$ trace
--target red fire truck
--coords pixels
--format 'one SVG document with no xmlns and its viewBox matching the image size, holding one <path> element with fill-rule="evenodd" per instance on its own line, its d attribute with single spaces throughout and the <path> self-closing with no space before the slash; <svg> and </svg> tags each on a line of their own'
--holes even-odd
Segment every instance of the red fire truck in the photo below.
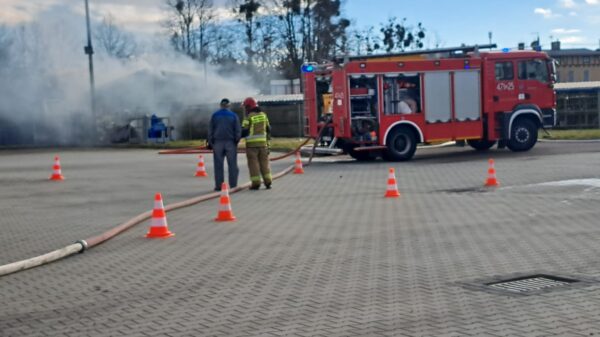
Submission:
<svg viewBox="0 0 600 337">
<path fill-rule="evenodd" d="M 527 151 L 535 145 L 539 128 L 553 127 L 556 119 L 554 83 L 556 78 L 554 63 L 545 53 L 536 51 L 480 51 L 480 49 L 493 49 L 495 44 L 431 50 L 389 55 L 347 57 L 323 64 L 309 63 L 304 65 L 306 135 L 317 138 L 321 134 L 322 147 L 340 149 L 358 160 L 373 159 L 380 155 L 386 160 L 403 161 L 413 158 L 418 143 L 433 143 L 449 141 L 465 142 L 477 150 L 487 150 L 497 143 L 499 148 L 507 147 L 513 151 Z"/>
</svg>

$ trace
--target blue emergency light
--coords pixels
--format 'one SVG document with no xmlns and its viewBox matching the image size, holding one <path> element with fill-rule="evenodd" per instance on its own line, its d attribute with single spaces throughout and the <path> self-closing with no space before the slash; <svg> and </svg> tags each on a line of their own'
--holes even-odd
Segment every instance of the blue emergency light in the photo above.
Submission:
<svg viewBox="0 0 600 337">
<path fill-rule="evenodd" d="M 502 52 L 507 53 L 510 51 L 510 48 L 504 48 L 503 47 Z"/>
<path fill-rule="evenodd" d="M 301 68 L 301 71 L 304 73 L 311 73 L 315 71 L 315 68 L 314 64 L 303 64 Z"/>
</svg>

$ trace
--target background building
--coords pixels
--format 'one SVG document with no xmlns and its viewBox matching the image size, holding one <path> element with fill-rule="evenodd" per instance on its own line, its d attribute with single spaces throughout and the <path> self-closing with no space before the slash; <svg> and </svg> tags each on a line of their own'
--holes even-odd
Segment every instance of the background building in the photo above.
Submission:
<svg viewBox="0 0 600 337">
<path fill-rule="evenodd" d="M 595 51 L 583 48 L 577 49 L 561 49 L 559 40 L 552 43 L 551 49 L 545 51 L 548 55 L 558 61 L 557 72 L 558 82 L 577 82 L 600 81 L 600 50 Z"/>
</svg>

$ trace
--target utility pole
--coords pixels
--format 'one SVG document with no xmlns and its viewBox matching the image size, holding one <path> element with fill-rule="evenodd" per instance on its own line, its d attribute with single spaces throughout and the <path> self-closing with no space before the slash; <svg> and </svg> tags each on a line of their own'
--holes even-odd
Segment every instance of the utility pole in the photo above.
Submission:
<svg viewBox="0 0 600 337">
<path fill-rule="evenodd" d="M 488 32 L 489 44 L 492 44 L 492 38 L 493 34 L 492 36 L 492 31 L 490 31 Z"/>
<path fill-rule="evenodd" d="M 91 32 L 89 10 L 88 0 L 84 0 L 85 2 L 86 21 L 87 31 L 87 46 L 84 47 L 84 52 L 88 55 L 89 63 L 90 89 L 91 103 L 92 135 L 92 142 L 95 143 L 97 142 L 96 108 L 95 85 L 93 63 L 93 49 L 91 37 Z"/>
</svg>

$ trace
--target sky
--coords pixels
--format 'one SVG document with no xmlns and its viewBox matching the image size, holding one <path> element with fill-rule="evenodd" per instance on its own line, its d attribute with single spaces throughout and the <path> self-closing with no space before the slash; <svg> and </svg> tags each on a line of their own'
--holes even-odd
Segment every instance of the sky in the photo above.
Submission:
<svg viewBox="0 0 600 337">
<path fill-rule="evenodd" d="M 384 21 L 390 16 L 407 19 L 408 24 L 422 23 L 433 42 L 440 42 L 446 47 L 456 46 L 462 44 L 489 43 L 488 32 L 492 31 L 492 41 L 502 48 L 513 48 L 523 41 L 527 45 L 539 36 L 544 47 L 549 47 L 549 41 L 559 39 L 563 48 L 599 48 L 600 30 L 600 0 L 455 0 L 451 1 L 435 0 L 392 1 L 378 0 L 347 0 L 345 14 L 354 20 L 357 25 L 372 25 L 379 26 L 378 22 Z"/>
<path fill-rule="evenodd" d="M 409 26 L 421 22 L 426 29 L 426 46 L 440 45 L 446 47 L 456 46 L 462 44 L 483 44 L 489 42 L 488 32 L 492 32 L 492 41 L 502 48 L 516 47 L 520 41 L 528 44 L 539 36 L 544 48 L 548 47 L 551 40 L 560 40 L 563 48 L 600 48 L 600 0 L 455 0 L 451 1 L 433 0 L 345 0 L 343 15 L 352 20 L 356 27 L 365 27 L 371 25 L 377 28 L 391 17 L 406 18 Z M 118 24 L 132 31 L 150 33 L 161 32 L 161 22 L 164 18 L 164 0 L 89 0 L 93 17 L 98 20 L 110 12 L 114 16 Z M 53 7 L 68 8 L 83 15 L 84 11 L 83 0 L 0 0 L 0 24 L 14 25 L 24 21 L 36 20 L 37 15 Z M 214 0 L 216 5 L 223 7 L 227 0 Z M 224 16 L 229 11 L 222 7 L 221 12 Z"/>
</svg>

